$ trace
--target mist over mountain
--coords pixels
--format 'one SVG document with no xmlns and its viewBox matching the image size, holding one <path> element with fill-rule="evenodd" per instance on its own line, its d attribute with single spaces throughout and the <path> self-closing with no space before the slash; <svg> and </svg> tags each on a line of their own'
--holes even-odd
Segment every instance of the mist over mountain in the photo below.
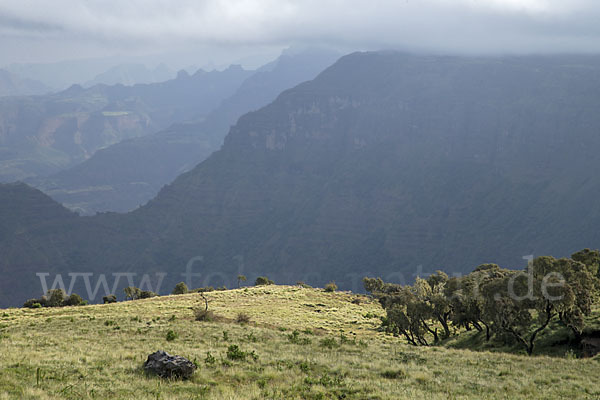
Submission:
<svg viewBox="0 0 600 400">
<path fill-rule="evenodd" d="M 56 92 L 64 90 L 74 84 L 82 84 L 105 72 L 117 64 L 114 59 L 104 59 L 95 58 L 91 59 L 64 60 L 50 63 L 13 63 L 4 67 L 10 72 L 25 78 L 38 80 Z"/>
<path fill-rule="evenodd" d="M 165 64 L 161 64 L 152 70 L 143 64 L 137 63 L 132 64 L 122 64 L 112 67 L 106 71 L 97 75 L 91 80 L 84 83 L 83 87 L 90 87 L 99 84 L 105 84 L 109 85 L 122 84 L 128 86 L 140 83 L 154 83 L 166 81 L 174 78 L 176 73 L 170 69 Z M 188 73 L 194 73 L 199 69 L 197 68 Z"/>
<path fill-rule="evenodd" d="M 59 93 L 43 96 L 0 98 L 0 182 L 8 182 L 36 176 L 46 176 L 79 163 L 90 157 L 99 149 L 129 138 L 138 137 L 164 129 L 175 122 L 202 119 L 225 98 L 229 97 L 251 73 L 236 65 L 222 71 L 199 71 L 192 75 L 182 70 L 175 79 L 159 83 L 128 86 L 118 85 L 97 85 L 87 89 L 75 85 Z"/>
<path fill-rule="evenodd" d="M 0 97 L 5 96 L 15 96 L 36 95 L 49 93 L 51 89 L 42 83 L 32 79 L 22 78 L 4 69 L 0 69 Z"/>
<path fill-rule="evenodd" d="M 305 281 L 317 285 L 334 279 L 341 287 L 360 290 L 360 279 L 367 274 L 397 281 L 413 279 L 415 271 L 467 272 L 480 263 L 491 261 L 514 267 L 523 265 L 522 257 L 531 254 L 567 255 L 575 249 L 594 246 L 599 240 L 600 204 L 596 200 L 600 194 L 600 159 L 597 155 L 600 125 L 600 56 L 460 57 L 383 53 L 356 53 L 343 58 L 312 80 L 282 93 L 273 103 L 241 117 L 226 137 L 222 148 L 159 192 L 146 206 L 125 215 L 111 213 L 78 218 L 38 191 L 22 185 L 1 185 L 2 202 L 13 206 L 1 208 L 0 268 L 9 274 L 0 284 L 1 304 L 13 304 L 39 293 L 39 281 L 34 272 L 62 273 L 167 272 L 165 287 L 179 281 L 190 258 L 201 257 L 196 284 L 230 284 L 239 272 L 251 277 L 265 274 L 279 282 Z"/>
<path fill-rule="evenodd" d="M 110 211 L 126 212 L 144 204 L 156 195 L 161 188 L 175 179 L 178 175 L 191 169 L 220 147 L 230 127 L 246 112 L 258 109 L 276 98 L 282 91 L 312 78 L 335 61 L 340 56 L 336 51 L 314 48 L 302 49 L 292 49 L 285 52 L 276 60 L 264 66 L 245 80 L 231 97 L 226 99 L 201 122 L 176 124 L 158 133 L 123 141 L 98 151 L 93 156 L 81 163 L 48 177 L 32 179 L 27 181 L 64 205 L 82 214 L 93 214 L 97 212 Z"/>
</svg>

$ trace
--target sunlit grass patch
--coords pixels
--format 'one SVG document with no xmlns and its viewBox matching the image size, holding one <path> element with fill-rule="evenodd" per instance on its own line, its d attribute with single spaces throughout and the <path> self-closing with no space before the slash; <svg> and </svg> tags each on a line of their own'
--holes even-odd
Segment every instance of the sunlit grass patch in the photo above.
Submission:
<svg viewBox="0 0 600 400">
<path fill-rule="evenodd" d="M 596 398 L 600 396 L 600 383 L 590 378 L 600 373 L 600 363 L 594 359 L 575 359 L 521 356 L 508 354 L 448 349 L 442 347 L 418 348 L 406 345 L 402 340 L 377 331 L 383 312 L 378 303 L 364 296 L 356 305 L 354 294 L 296 287 L 272 285 L 206 293 L 210 310 L 223 318 L 218 321 L 195 321 L 194 310 L 205 305 L 199 294 L 169 296 L 104 305 L 33 310 L 27 309 L 0 310 L 0 349 L 3 359 L 0 369 L 0 399 L 266 399 L 387 399 L 412 398 L 446 399 L 547 398 Z M 159 349 L 188 358 L 199 366 L 195 374 L 189 381 L 166 381 L 144 374 L 142 367 L 147 355 Z M 237 323 L 240 313 L 251 318 L 249 323 Z"/>
</svg>

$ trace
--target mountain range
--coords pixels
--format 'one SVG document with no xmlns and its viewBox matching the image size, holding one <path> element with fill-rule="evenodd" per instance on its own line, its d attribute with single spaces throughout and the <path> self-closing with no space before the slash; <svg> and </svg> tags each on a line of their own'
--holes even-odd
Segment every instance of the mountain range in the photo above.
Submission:
<svg viewBox="0 0 600 400">
<path fill-rule="evenodd" d="M 4 69 L 0 69 L 0 97 L 7 96 L 14 96 L 37 95 L 49 93 L 51 89 L 42 83 L 32 79 L 22 78 L 15 74 Z"/>
<path fill-rule="evenodd" d="M 600 57 L 590 56 L 467 57 L 415 55 L 391 52 L 349 54 L 310 81 L 283 92 L 271 104 L 242 116 L 230 130 L 221 149 L 165 187 L 147 205 L 127 214 L 103 213 L 93 217 L 78 217 L 39 191 L 22 184 L 0 185 L 0 235 L 0 268 L 7 276 L 0 283 L 0 305 L 15 304 L 40 293 L 39 273 L 115 273 L 119 272 L 166 273 L 164 289 L 183 279 L 181 275 L 196 260 L 194 285 L 233 285 L 237 274 L 243 273 L 251 279 L 262 274 L 284 284 L 301 280 L 314 285 L 334 280 L 343 288 L 359 290 L 361 277 L 368 275 L 401 282 L 439 268 L 451 274 L 468 272 L 483 262 L 496 262 L 508 267 L 522 267 L 523 256 L 545 254 L 563 256 L 585 247 L 598 247 L 600 215 L 600 158 L 597 150 L 600 144 Z M 84 291 L 81 281 L 73 288 Z"/>
<path fill-rule="evenodd" d="M 230 127 L 245 113 L 259 108 L 274 100 L 279 93 L 304 81 L 312 79 L 320 72 L 333 63 L 339 56 L 337 52 L 315 48 L 287 50 L 276 60 L 264 66 L 245 79 L 233 95 L 225 99 L 201 121 L 193 123 L 178 123 L 154 134 L 122 141 L 98 151 L 85 161 L 47 177 L 32 178 L 26 181 L 69 208 L 85 215 L 108 211 L 126 212 L 144 204 L 156 195 L 161 188 L 182 173 L 191 169 L 220 147 Z"/>
<path fill-rule="evenodd" d="M 81 86 L 90 87 L 99 84 L 113 85 L 120 84 L 128 86 L 143 83 L 156 83 L 166 81 L 174 78 L 176 73 L 171 70 L 164 64 L 159 64 L 156 68 L 152 69 L 141 63 L 128 63 L 117 65 L 95 76 L 93 79 L 86 82 Z M 197 67 L 194 72 L 198 70 Z"/>
<path fill-rule="evenodd" d="M 182 70 L 175 79 L 159 83 L 128 86 L 118 85 L 97 85 L 87 89 L 76 84 L 61 92 L 44 96 L 12 97 L 0 98 L 0 182 L 8 182 L 38 176 L 46 176 L 84 161 L 100 149 L 128 138 L 138 137 L 159 131 L 176 122 L 191 120 L 201 120 L 223 100 L 235 92 L 239 86 L 254 71 L 247 71 L 238 66 L 232 66 L 226 70 L 207 72 L 200 70 L 192 75 Z"/>
</svg>

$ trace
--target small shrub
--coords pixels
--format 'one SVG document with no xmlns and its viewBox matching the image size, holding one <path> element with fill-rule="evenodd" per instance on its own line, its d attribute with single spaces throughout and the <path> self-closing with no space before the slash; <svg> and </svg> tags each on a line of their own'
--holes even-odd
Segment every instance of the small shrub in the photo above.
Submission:
<svg viewBox="0 0 600 400">
<path fill-rule="evenodd" d="M 405 379 L 407 376 L 404 370 L 386 370 L 381 373 L 381 377 L 388 379 Z"/>
<path fill-rule="evenodd" d="M 253 360 L 254 361 L 258 361 L 259 357 L 254 350 L 252 351 L 248 353 L 247 353 Z"/>
<path fill-rule="evenodd" d="M 174 315 L 172 315 L 169 319 L 168 321 L 170 322 L 174 322 L 176 320 L 176 316 Z"/>
<path fill-rule="evenodd" d="M 141 291 L 140 294 L 139 299 L 146 299 L 156 297 L 159 295 L 154 292 L 150 291 Z"/>
<path fill-rule="evenodd" d="M 166 340 L 169 341 L 173 341 L 178 338 L 178 334 L 172 330 L 169 330 L 166 335 Z"/>
<path fill-rule="evenodd" d="M 249 357 L 253 359 L 255 361 L 257 361 L 259 357 L 258 356 L 255 352 L 254 350 L 250 352 L 245 352 L 240 349 L 239 346 L 235 345 L 230 345 L 228 348 L 227 354 L 227 358 L 233 361 L 244 361 Z"/>
<path fill-rule="evenodd" d="M 256 286 L 272 285 L 275 283 L 267 277 L 263 276 L 256 278 L 255 285 Z"/>
<path fill-rule="evenodd" d="M 205 360 L 205 364 L 211 366 L 213 366 L 216 362 L 216 360 L 214 356 L 209 352 L 208 351 Z"/>
<path fill-rule="evenodd" d="M 218 316 L 211 311 L 204 308 L 198 308 L 194 310 L 195 319 L 196 321 L 205 322 L 214 322 L 220 319 Z"/>
<path fill-rule="evenodd" d="M 173 295 L 180 295 L 185 294 L 189 292 L 189 290 L 185 282 L 179 282 L 174 288 L 172 292 Z"/>
<path fill-rule="evenodd" d="M 334 338 L 323 338 L 319 343 L 321 347 L 325 347 L 326 348 L 331 349 L 339 347 L 339 345 Z"/>
<path fill-rule="evenodd" d="M 304 382 L 307 385 L 321 385 L 325 387 L 335 386 L 339 386 L 343 385 L 343 377 L 339 376 L 335 376 L 332 378 L 327 372 L 319 378 L 309 376 L 305 377 Z M 323 399 L 325 397 L 317 397 Z"/>
<path fill-rule="evenodd" d="M 117 301 L 116 295 L 112 294 L 108 295 L 103 297 L 103 303 L 105 304 L 116 303 Z"/>
<path fill-rule="evenodd" d="M 292 333 L 287 335 L 289 342 L 293 344 L 303 345 L 307 345 L 311 343 L 311 339 L 304 337 L 300 337 L 300 333 L 298 330 L 294 330 Z"/>
<path fill-rule="evenodd" d="M 331 282 L 327 284 L 324 289 L 326 293 L 327 292 L 335 292 L 338 288 L 335 282 Z"/>
<path fill-rule="evenodd" d="M 430 379 L 428 376 L 422 373 L 421 373 L 414 377 L 416 383 L 420 384 L 421 385 L 426 385 L 429 383 Z"/>
<path fill-rule="evenodd" d="M 340 345 L 347 344 L 352 344 L 357 345 L 356 338 L 355 338 L 352 340 L 350 340 L 347 336 L 342 333 L 340 335 Z"/>
<path fill-rule="evenodd" d="M 190 293 L 202 293 L 211 292 L 215 290 L 212 286 L 208 286 L 210 287 L 202 287 L 191 290 L 190 289 Z"/>
<path fill-rule="evenodd" d="M 232 362 L 226 359 L 222 359 L 221 364 L 224 367 L 231 367 L 233 365 Z"/>
<path fill-rule="evenodd" d="M 310 366 L 308 363 L 308 362 L 303 361 L 298 365 L 300 370 L 305 373 L 308 374 L 310 371 Z"/>
<path fill-rule="evenodd" d="M 105 326 L 111 326 L 116 325 L 116 322 L 112 320 L 106 320 L 104 323 Z"/>
<path fill-rule="evenodd" d="M 240 349 L 238 345 L 231 345 L 228 347 L 227 354 L 227 358 L 233 361 L 244 361 L 246 358 L 248 354 Z"/>
<path fill-rule="evenodd" d="M 66 306 L 77 306 L 84 305 L 84 300 L 77 294 L 73 293 L 62 303 Z"/>
<path fill-rule="evenodd" d="M 42 306 L 40 302 L 40 299 L 28 299 L 23 305 L 24 308 L 41 308 Z"/>
<path fill-rule="evenodd" d="M 224 330 L 226 331 L 223 331 L 223 341 L 227 342 L 228 340 L 229 342 L 229 336 L 228 331 Z"/>
<path fill-rule="evenodd" d="M 252 342 L 254 343 L 258 341 L 258 340 L 254 334 L 253 332 L 250 333 L 245 336 L 245 337 L 247 341 Z"/>
<path fill-rule="evenodd" d="M 239 313 L 236 318 L 236 322 L 242 324 L 246 324 L 250 322 L 250 316 L 244 313 Z"/>
<path fill-rule="evenodd" d="M 351 303 L 356 305 L 360 305 L 361 303 L 361 299 L 357 297 L 358 298 L 354 298 Z"/>
<path fill-rule="evenodd" d="M 298 281 L 297 283 L 296 281 L 296 285 L 300 286 L 300 287 L 309 289 L 313 287 L 309 285 L 302 281 Z"/>
</svg>

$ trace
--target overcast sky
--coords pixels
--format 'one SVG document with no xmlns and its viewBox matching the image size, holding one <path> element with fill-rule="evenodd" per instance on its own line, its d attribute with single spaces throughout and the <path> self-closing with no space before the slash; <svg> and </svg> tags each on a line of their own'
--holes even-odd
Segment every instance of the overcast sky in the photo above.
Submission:
<svg viewBox="0 0 600 400">
<path fill-rule="evenodd" d="M 420 51 L 486 53 L 527 52 L 600 52 L 600 0 L 294 0 L 0 0 L 0 66 L 15 62 L 44 62 L 84 57 L 173 53 L 201 53 L 204 59 L 230 57 L 245 57 L 253 53 L 265 54 L 293 44 L 323 44 L 355 49 L 399 49 Z"/>
</svg>

